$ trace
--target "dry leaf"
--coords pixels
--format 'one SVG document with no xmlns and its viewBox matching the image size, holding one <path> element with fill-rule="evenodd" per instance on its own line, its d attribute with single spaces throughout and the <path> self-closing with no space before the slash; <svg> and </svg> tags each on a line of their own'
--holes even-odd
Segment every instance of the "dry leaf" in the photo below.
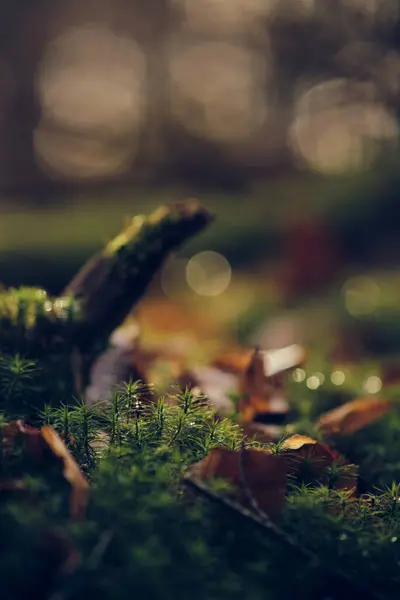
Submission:
<svg viewBox="0 0 400 600">
<path fill-rule="evenodd" d="M 306 357 L 305 349 L 298 345 L 292 345 L 280 349 L 267 351 L 239 349 L 221 356 L 214 360 L 213 366 L 227 373 L 238 376 L 240 380 L 239 389 L 241 396 L 238 407 L 241 423 L 250 423 L 256 415 L 267 414 L 285 414 L 290 410 L 284 394 L 286 380 L 285 373 L 303 363 Z"/>
<path fill-rule="evenodd" d="M 260 443 L 264 443 L 277 442 L 282 436 L 282 427 L 274 425 L 268 425 L 252 421 L 253 422 L 244 423 L 242 426 L 242 430 L 245 435 L 247 440 L 254 440 Z"/>
<path fill-rule="evenodd" d="M 28 452 L 33 458 L 40 459 L 43 447 L 40 430 L 25 424 L 22 420 L 15 420 L 5 424 L 1 429 L 3 452 L 4 457 L 7 457 L 12 452 L 14 441 L 16 437 L 23 436 L 25 439 Z"/>
<path fill-rule="evenodd" d="M 217 357 L 213 362 L 213 366 L 223 371 L 231 373 L 238 375 L 243 374 L 248 367 L 255 351 L 252 349 L 241 348 L 234 351 L 226 353 L 221 356 Z"/>
<path fill-rule="evenodd" d="M 265 377 L 272 377 L 278 374 L 289 371 L 303 364 L 307 357 L 306 349 L 296 343 L 282 348 L 263 351 L 259 350 L 258 352 L 263 361 L 263 371 Z M 239 348 L 216 358 L 212 364 L 221 370 L 237 374 L 243 374 L 248 368 L 254 354 L 254 350 L 245 348 Z"/>
<path fill-rule="evenodd" d="M 374 422 L 386 414 L 392 409 L 394 405 L 392 401 L 375 398 L 360 398 L 346 403 L 341 406 L 326 413 L 319 418 L 317 425 L 325 434 L 336 435 L 343 435 L 351 433 L 361 429 Z"/>
<path fill-rule="evenodd" d="M 215 478 L 221 478 L 238 487 L 239 501 L 245 504 L 247 499 L 246 491 L 250 493 L 260 509 L 264 511 L 270 518 L 275 519 L 279 516 L 285 500 L 286 482 L 286 470 L 284 460 L 279 456 L 271 454 L 263 450 L 253 449 L 247 449 L 243 451 L 242 460 L 244 482 L 242 479 L 240 469 L 240 452 L 218 447 L 211 450 L 209 454 L 201 461 L 191 468 L 196 477 L 202 480 L 207 480 Z"/>
<path fill-rule="evenodd" d="M 265 376 L 265 353 L 255 350 L 245 371 L 241 376 L 239 389 L 241 396 L 238 403 L 238 409 L 241 422 L 246 423 L 253 421 L 256 415 L 267 414 L 287 414 L 289 407 L 283 394 L 285 380 L 281 377 L 277 376 L 269 378 Z"/>
<path fill-rule="evenodd" d="M 70 453 L 61 438 L 53 428 L 45 424 L 41 430 L 43 438 L 53 453 L 63 461 L 63 475 L 70 484 L 72 488 L 70 500 L 70 513 L 73 518 L 82 518 L 84 514 L 89 498 L 89 485 L 87 481 L 75 460 Z"/>
<path fill-rule="evenodd" d="M 333 488 L 337 490 L 341 489 L 346 490 L 356 489 L 357 483 L 358 469 L 356 465 L 351 464 L 335 450 L 331 449 L 325 444 L 317 441 L 307 436 L 296 434 L 285 440 L 281 447 L 283 451 L 282 456 L 285 461 L 288 471 L 288 475 L 298 475 L 306 464 L 308 472 L 307 475 L 315 482 L 325 485 L 331 483 Z M 338 475 L 335 481 L 329 481 L 331 476 L 329 470 L 335 463 L 338 467 Z"/>
</svg>

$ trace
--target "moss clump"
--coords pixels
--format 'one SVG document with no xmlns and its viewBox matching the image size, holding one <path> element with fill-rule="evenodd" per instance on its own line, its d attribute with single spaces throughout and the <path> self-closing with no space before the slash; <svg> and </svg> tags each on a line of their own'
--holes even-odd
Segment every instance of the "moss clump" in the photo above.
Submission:
<svg viewBox="0 0 400 600">
<path fill-rule="evenodd" d="M 202 497 L 183 485 L 182 476 L 188 466 L 204 457 L 211 448 L 218 445 L 233 449 L 240 447 L 242 437 L 238 426 L 228 420 L 219 421 L 202 398 L 194 398 L 189 391 L 177 393 L 173 404 L 150 396 L 148 388 L 132 381 L 116 389 L 108 409 L 97 414 L 81 404 L 55 408 L 48 406 L 37 416 L 37 423 L 50 423 L 68 443 L 70 449 L 90 480 L 92 497 L 85 520 L 78 523 L 69 520 L 66 483 L 55 469 L 32 467 L 19 449 L 2 464 L 2 482 L 13 478 L 24 484 L 25 490 L 0 494 L 0 568 L 3 598 L 31 598 L 32 589 L 40 590 L 39 597 L 86 599 L 90 597 L 127 599 L 135 595 L 157 598 L 256 598 L 308 597 L 325 593 L 328 585 L 333 598 L 343 594 L 343 586 L 352 593 L 363 593 L 365 597 L 392 597 L 399 583 L 397 566 L 400 556 L 400 511 L 398 507 L 398 485 L 369 495 L 355 501 L 348 493 L 297 483 L 291 485 L 280 525 L 305 552 L 306 557 L 283 539 L 270 538 L 267 531 L 220 503 Z M 342 580 L 335 572 L 344 568 L 353 581 Z M 54 558 L 49 564 L 49 552 Z"/>
</svg>

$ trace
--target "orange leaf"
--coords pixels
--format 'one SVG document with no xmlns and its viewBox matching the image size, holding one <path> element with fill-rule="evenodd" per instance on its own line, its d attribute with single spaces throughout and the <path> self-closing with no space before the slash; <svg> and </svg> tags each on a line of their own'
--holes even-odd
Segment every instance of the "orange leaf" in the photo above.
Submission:
<svg viewBox="0 0 400 600">
<path fill-rule="evenodd" d="M 70 513 L 73 518 L 79 518 L 83 517 L 89 496 L 89 485 L 81 470 L 65 445 L 63 441 L 53 428 L 48 425 L 44 425 L 41 430 L 42 436 L 45 441 L 54 455 L 60 458 L 63 463 L 63 474 L 72 487 L 70 502 Z"/>
<path fill-rule="evenodd" d="M 283 383 L 282 379 L 278 380 L 277 377 L 265 377 L 265 353 L 255 350 L 248 366 L 241 378 L 240 391 L 242 395 L 238 404 L 238 408 L 242 423 L 247 423 L 253 420 L 257 414 L 276 413 L 286 413 L 288 410 L 287 402 L 282 394 L 283 388 Z"/>
<path fill-rule="evenodd" d="M 377 420 L 389 412 L 393 407 L 393 401 L 371 398 L 360 398 L 346 403 L 341 406 L 326 413 L 319 418 L 317 425 L 325 434 L 338 435 L 344 435 L 354 432 L 363 428 Z"/>
<path fill-rule="evenodd" d="M 295 344 L 281 348 L 258 352 L 264 363 L 263 372 L 265 377 L 270 377 L 288 371 L 297 367 L 303 363 L 306 359 L 306 351 L 302 346 Z M 243 374 L 249 366 L 254 354 L 253 350 L 245 348 L 239 348 L 232 352 L 228 353 L 216 358 L 213 362 L 214 366 L 222 370 L 238 374 Z"/>
<path fill-rule="evenodd" d="M 305 446 L 310 445 L 315 445 L 319 443 L 317 441 L 307 436 L 295 434 L 285 440 L 280 449 L 291 450 L 297 450 Z"/>
<path fill-rule="evenodd" d="M 239 349 L 219 357 L 214 361 L 213 365 L 222 371 L 241 377 L 239 389 L 242 395 L 238 406 L 241 422 L 246 423 L 251 422 L 257 414 L 276 413 L 282 414 L 288 412 L 288 406 L 282 394 L 285 384 L 284 373 L 304 362 L 306 355 L 305 349 L 298 345 L 292 345 L 280 349 L 266 351 Z"/>
<path fill-rule="evenodd" d="M 255 351 L 251 349 L 246 349 L 242 348 L 237 350 L 233 352 L 227 353 L 217 358 L 213 362 L 213 366 L 227 372 L 233 373 L 238 375 L 244 373 L 248 367 Z"/>
<path fill-rule="evenodd" d="M 221 478 L 238 487 L 239 502 L 245 503 L 247 499 L 244 484 L 259 507 L 269 516 L 274 519 L 278 517 L 284 504 L 286 487 L 286 472 L 284 460 L 279 456 L 271 454 L 263 450 L 249 449 L 243 451 L 243 473 L 245 482 L 241 479 L 240 468 L 240 452 L 218 447 L 211 450 L 205 458 L 194 466 L 193 472 L 202 480 L 207 480 L 215 478 Z"/>
</svg>

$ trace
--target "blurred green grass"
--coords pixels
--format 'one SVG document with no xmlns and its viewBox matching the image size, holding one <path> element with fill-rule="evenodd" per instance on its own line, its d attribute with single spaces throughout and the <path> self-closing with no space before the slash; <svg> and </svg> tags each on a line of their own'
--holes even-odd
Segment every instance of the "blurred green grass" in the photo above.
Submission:
<svg viewBox="0 0 400 600">
<path fill-rule="evenodd" d="M 282 232 L 290 221 L 301 216 L 322 216 L 336 223 L 352 212 L 366 211 L 367 207 L 362 205 L 362 198 L 382 182 L 382 169 L 361 175 L 326 178 L 308 173 L 296 173 L 284 177 L 280 176 L 248 189 L 248 193 L 230 194 L 219 192 L 204 192 L 196 195 L 188 189 L 177 187 L 154 189 L 141 189 L 126 185 L 63 193 L 61 197 L 54 196 L 54 203 L 34 208 L 13 198 L 3 198 L 0 202 L 0 280 L 6 285 L 34 284 L 46 287 L 51 291 L 58 291 L 86 259 L 119 231 L 125 219 L 142 212 L 148 213 L 157 205 L 186 198 L 194 195 L 216 215 L 217 219 L 209 229 L 184 248 L 185 255 L 205 249 L 218 251 L 225 254 L 235 268 L 245 267 L 273 256 L 277 253 Z"/>
</svg>

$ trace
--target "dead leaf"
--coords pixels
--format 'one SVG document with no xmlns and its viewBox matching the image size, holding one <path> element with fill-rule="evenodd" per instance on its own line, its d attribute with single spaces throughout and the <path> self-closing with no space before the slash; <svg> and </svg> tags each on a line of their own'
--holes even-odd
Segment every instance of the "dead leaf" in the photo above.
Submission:
<svg viewBox="0 0 400 600">
<path fill-rule="evenodd" d="M 240 464 L 240 452 L 219 447 L 211 450 L 209 454 L 201 461 L 192 467 L 197 478 L 205 481 L 215 478 L 222 478 L 237 488 L 239 500 L 243 504 L 247 503 L 246 489 L 250 494 L 260 509 L 264 511 L 270 518 L 275 519 L 279 516 L 285 500 L 286 484 L 286 470 L 284 461 L 281 457 L 260 449 L 249 449 L 243 450 L 242 461 L 244 482 L 241 475 Z"/>
<path fill-rule="evenodd" d="M 42 450 L 42 442 L 40 430 L 31 426 L 27 425 L 21 420 L 15 420 L 5 424 L 1 429 L 3 452 L 5 458 L 10 455 L 14 446 L 14 443 L 17 437 L 24 437 L 28 452 L 32 457 L 36 459 L 40 458 Z"/>
<path fill-rule="evenodd" d="M 241 423 L 248 423 L 253 421 L 256 415 L 267 414 L 274 414 L 285 415 L 289 409 L 285 396 L 285 388 L 286 380 L 285 373 L 303 363 L 306 358 L 306 352 L 302 346 L 294 344 L 280 349 L 265 351 L 244 349 L 238 349 L 217 358 L 213 361 L 213 366 L 224 372 L 239 377 L 239 387 L 240 399 L 238 405 Z"/>
<path fill-rule="evenodd" d="M 258 350 L 254 350 L 248 365 L 241 377 L 239 391 L 241 396 L 238 403 L 238 408 L 241 421 L 245 423 L 253 420 L 257 413 L 264 413 L 269 411 L 270 406 L 269 402 L 270 398 L 265 392 L 265 385 L 264 362 L 262 355 Z"/>
<path fill-rule="evenodd" d="M 256 415 L 267 414 L 287 414 L 289 407 L 284 395 L 284 388 L 285 382 L 284 378 L 278 376 L 272 377 L 266 377 L 265 372 L 265 353 L 255 350 L 245 371 L 240 378 L 240 396 L 238 404 L 238 409 L 241 422 L 246 423 L 253 421 Z"/>
<path fill-rule="evenodd" d="M 295 434 L 284 441 L 280 449 L 284 451 L 282 455 L 286 463 L 289 474 L 297 474 L 300 469 L 302 464 L 306 461 L 310 463 L 314 476 L 322 475 L 326 471 L 327 467 L 330 467 L 338 455 L 330 450 L 328 446 L 306 436 Z"/>
<path fill-rule="evenodd" d="M 248 440 L 254 440 L 260 443 L 268 443 L 272 442 L 276 443 L 282 436 L 282 427 L 274 425 L 267 425 L 253 421 L 247 423 L 243 423 L 242 428 L 243 432 Z"/>
<path fill-rule="evenodd" d="M 296 343 L 288 346 L 277 349 L 269 350 L 259 350 L 258 352 L 263 361 L 263 371 L 265 377 L 271 377 L 291 370 L 303 364 L 307 357 L 306 349 Z M 222 370 L 240 375 L 244 373 L 248 368 L 254 354 L 254 350 L 246 348 L 237 348 L 236 350 L 224 354 L 214 359 L 212 365 Z"/>
<path fill-rule="evenodd" d="M 231 373 L 237 375 L 243 374 L 248 367 L 254 353 L 253 349 L 242 348 L 236 350 L 232 352 L 228 352 L 218 357 L 213 361 L 212 365 L 217 368 L 223 371 Z"/>
<path fill-rule="evenodd" d="M 323 485 L 330 485 L 333 489 L 340 490 L 338 489 L 347 490 L 356 489 L 357 483 L 358 470 L 357 466 L 350 463 L 338 452 L 323 443 L 303 435 L 296 434 L 285 440 L 281 447 L 283 451 L 282 456 L 286 463 L 288 475 L 297 476 L 300 474 L 310 480 L 310 482 L 317 482 Z M 336 464 L 337 474 L 332 470 Z"/>
<path fill-rule="evenodd" d="M 388 413 L 392 409 L 394 405 L 392 401 L 375 398 L 360 398 L 346 403 L 341 406 L 326 413 L 319 418 L 317 425 L 325 434 L 334 435 L 345 435 L 359 430 L 374 422 Z"/>
<path fill-rule="evenodd" d="M 61 438 L 53 428 L 48 425 L 44 425 L 41 430 L 43 438 L 49 447 L 53 454 L 61 459 L 63 463 L 63 475 L 70 484 L 72 488 L 70 499 L 70 513 L 73 518 L 83 518 L 89 497 L 89 485 L 87 481 L 75 460 L 70 453 Z"/>
<path fill-rule="evenodd" d="M 267 377 L 272 377 L 281 373 L 285 373 L 294 369 L 302 365 L 307 358 L 307 352 L 305 348 L 298 344 L 293 344 L 282 348 L 265 351 L 263 352 L 264 360 L 264 369 Z"/>
</svg>

